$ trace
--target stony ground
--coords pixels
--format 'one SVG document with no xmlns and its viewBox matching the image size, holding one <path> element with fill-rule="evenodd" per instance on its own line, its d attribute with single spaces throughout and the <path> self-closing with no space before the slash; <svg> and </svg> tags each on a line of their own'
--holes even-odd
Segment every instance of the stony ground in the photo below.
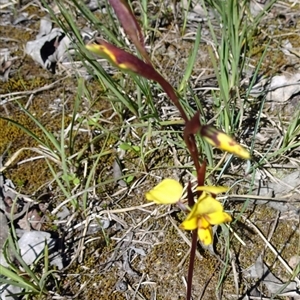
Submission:
<svg viewBox="0 0 300 300">
<path fill-rule="evenodd" d="M 57 65 L 55 74 L 44 68 L 23 52 L 26 42 L 35 40 L 40 30 L 40 21 L 48 13 L 39 1 L 22 1 L 12 9 L 9 5 L 1 4 L 0 51 L 11 63 L 8 69 L 3 60 L 0 71 L 3 81 L 0 85 L 0 153 L 4 153 L 3 163 L 9 161 L 19 149 L 23 149 L 11 162 L 4 172 L 5 177 L 11 179 L 19 193 L 18 212 L 24 209 L 41 217 L 36 227 L 22 225 L 23 214 L 14 224 L 22 230 L 42 230 L 51 232 L 57 239 L 58 251 L 63 258 L 64 268 L 48 280 L 48 299 L 185 299 L 190 233 L 182 232 L 178 227 L 184 216 L 176 207 L 157 207 L 146 202 L 144 193 L 163 177 L 192 179 L 191 171 L 184 168 L 189 162 L 185 151 L 176 146 L 180 124 L 169 128 L 156 123 L 155 131 L 147 141 L 143 158 L 131 148 L 121 154 L 116 150 L 120 137 L 137 145 L 144 145 L 140 142 L 148 128 L 143 126 L 128 113 L 121 115 L 115 113 L 115 108 L 107 98 L 107 92 L 96 80 L 84 73 L 84 92 L 80 94 L 79 116 L 83 119 L 100 113 L 95 125 L 82 123 L 76 133 L 76 142 L 68 154 L 75 156 L 73 189 L 72 194 L 81 204 L 86 199 L 86 207 L 80 206 L 76 211 L 68 200 L 64 209 L 57 209 L 67 198 L 55 182 L 46 159 L 32 158 L 41 155 L 39 143 L 7 119 L 20 123 L 47 144 L 47 139 L 37 125 L 20 107 L 20 103 L 59 140 L 63 121 L 65 129 L 70 124 L 80 86 L 75 70 L 62 63 Z M 299 109 L 299 92 L 283 102 L 266 101 L 256 139 L 253 167 L 256 172 L 246 173 L 247 166 L 242 161 L 233 161 L 224 172 L 218 184 L 234 185 L 226 202 L 226 207 L 236 219 L 231 225 L 230 241 L 221 235 L 214 248 L 198 247 L 194 273 L 193 292 L 194 299 L 246 299 L 246 293 L 254 299 L 269 299 L 285 283 L 289 283 L 299 272 L 300 238 L 299 234 L 300 212 L 300 199 L 299 146 L 281 154 L 276 152 L 280 147 L 286 129 Z M 197 24 L 202 23 L 202 36 L 198 57 L 190 82 L 197 96 L 203 100 L 207 115 L 213 117 L 211 90 L 218 87 L 208 52 L 211 41 L 206 21 L 197 10 L 191 9 L 185 35 L 181 34 L 182 21 L 180 8 L 167 10 L 162 4 L 159 11 L 151 11 L 156 32 L 147 38 L 156 68 L 176 86 L 182 77 L 189 54 L 192 48 Z M 277 2 L 258 27 L 253 41 L 252 54 L 241 90 L 245 89 L 247 80 L 265 49 L 263 45 L 269 44 L 260 72 L 267 77 L 276 74 L 287 74 L 291 77 L 299 71 L 300 36 L 300 3 Z M 262 99 L 249 96 L 243 126 L 252 131 Z M 157 101 L 163 121 L 179 117 L 163 94 Z M 133 175 L 133 182 L 117 181 L 115 162 L 121 155 L 123 171 Z M 103 153 L 95 168 L 90 190 L 83 196 L 88 174 L 93 168 L 95 153 Z M 294 292 L 275 299 L 300 299 L 300 295 L 294 285 L 289 288 Z M 271 160 L 261 165 L 259 160 L 267 153 L 275 153 Z M 77 21 L 81 29 L 89 26 L 79 14 Z M 247 134 L 243 143 L 250 146 L 254 136 Z M 215 183 L 219 172 L 213 171 L 208 179 Z M 53 162 L 54 171 L 61 175 L 61 165 Z M 121 74 L 109 68 L 115 78 L 123 78 Z M 283 44 L 292 44 L 290 50 L 283 51 Z M 299 131 L 291 142 L 299 143 Z M 126 121 L 129 126 L 128 132 L 121 127 Z M 101 11 L 95 10 L 96 15 L 104 18 Z M 75 178 L 81 181 L 80 187 L 76 186 Z M 34 203 L 28 208 L 28 199 Z M 277 286 L 269 284 L 277 280 Z"/>
</svg>

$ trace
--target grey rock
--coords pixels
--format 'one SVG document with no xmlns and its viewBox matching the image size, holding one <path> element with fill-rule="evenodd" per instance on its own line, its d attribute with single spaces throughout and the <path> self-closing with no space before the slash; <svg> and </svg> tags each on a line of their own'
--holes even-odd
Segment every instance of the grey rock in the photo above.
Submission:
<svg viewBox="0 0 300 300">
<path fill-rule="evenodd" d="M 246 270 L 246 276 L 252 278 L 259 278 L 260 282 L 264 284 L 270 293 L 280 296 L 284 296 L 299 297 L 300 295 L 296 282 L 292 281 L 290 282 L 284 283 L 274 275 L 268 267 L 263 261 L 262 256 L 259 256 L 254 264 Z"/>
<path fill-rule="evenodd" d="M 19 298 L 19 296 L 14 296 L 14 294 L 17 294 L 22 292 L 22 289 L 19 287 L 11 285 L 5 284 L 0 286 L 0 294 L 1 300 L 18 300 Z"/>
<path fill-rule="evenodd" d="M 43 253 L 45 247 L 45 243 L 47 244 L 49 248 L 53 248 L 55 241 L 51 237 L 50 233 L 41 231 L 31 231 L 29 232 L 25 232 L 18 242 L 21 254 L 24 261 L 29 265 L 33 263 L 36 259 L 37 257 Z"/>
<path fill-rule="evenodd" d="M 7 239 L 8 235 L 8 227 L 7 220 L 5 214 L 0 211 L 0 229 L 1 227 L 0 234 L 0 264 L 4 266 L 8 266 L 7 262 L 4 256 L 3 255 L 3 247 Z M 2 201 L 0 198 L 0 202 Z"/>
</svg>

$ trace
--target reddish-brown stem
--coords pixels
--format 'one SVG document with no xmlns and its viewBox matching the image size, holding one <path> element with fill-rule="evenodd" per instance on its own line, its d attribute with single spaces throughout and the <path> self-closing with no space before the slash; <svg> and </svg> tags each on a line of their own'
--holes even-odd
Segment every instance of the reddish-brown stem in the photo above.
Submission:
<svg viewBox="0 0 300 300">
<path fill-rule="evenodd" d="M 187 295 L 186 300 L 190 300 L 191 299 L 192 285 L 192 281 L 194 266 L 195 256 L 197 241 L 197 230 L 193 230 L 192 233 L 192 241 L 190 253 L 189 267 L 188 269 L 187 288 Z M 188 203 L 191 208 L 194 204 L 194 199 L 192 190 L 191 185 L 191 184 L 189 181 L 187 191 Z"/>
<path fill-rule="evenodd" d="M 186 300 L 190 300 L 192 295 L 192 280 L 194 268 L 194 264 L 196 251 L 197 241 L 197 230 L 193 230 L 192 233 L 192 241 L 190 253 L 189 267 L 188 269 L 187 288 L 187 293 Z"/>
<path fill-rule="evenodd" d="M 173 103 L 179 111 L 183 119 L 186 123 L 188 122 L 188 118 L 179 101 L 175 91 L 173 87 L 171 86 L 169 82 L 164 79 L 165 78 L 158 73 L 156 74 L 157 78 L 156 80 L 162 87 L 172 101 Z"/>
<path fill-rule="evenodd" d="M 206 165 L 205 160 L 200 167 L 199 156 L 194 134 L 199 131 L 201 125 L 198 111 L 193 118 L 189 121 L 183 109 L 173 88 L 161 75 L 157 73 L 160 78 L 157 80 L 173 102 L 179 111 L 186 124 L 186 127 L 184 131 L 184 139 L 192 159 L 194 163 L 197 175 L 198 186 L 203 186 L 205 179 Z M 194 267 L 195 256 L 197 243 L 197 230 L 192 230 L 192 240 L 188 272 L 187 285 L 187 295 L 186 300 L 190 300 L 191 298 L 193 273 Z M 191 183 L 189 181 L 188 188 L 188 203 L 191 208 L 194 204 L 194 199 L 191 187 Z M 200 196 L 202 192 L 198 192 L 198 196 Z"/>
</svg>

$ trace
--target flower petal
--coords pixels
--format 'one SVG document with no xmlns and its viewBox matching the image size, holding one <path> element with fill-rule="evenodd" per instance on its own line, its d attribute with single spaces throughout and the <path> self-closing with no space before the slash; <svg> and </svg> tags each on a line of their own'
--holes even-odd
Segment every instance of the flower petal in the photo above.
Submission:
<svg viewBox="0 0 300 300">
<path fill-rule="evenodd" d="M 211 226 L 207 227 L 209 228 L 204 229 L 200 228 L 197 233 L 198 233 L 198 237 L 201 242 L 205 245 L 209 245 L 212 244 L 213 238 L 213 232 Z"/>
<path fill-rule="evenodd" d="M 181 223 L 180 228 L 181 228 L 185 230 L 193 230 L 197 228 L 198 226 L 198 222 L 197 218 L 193 217 L 188 219 L 188 217 Z"/>
<path fill-rule="evenodd" d="M 210 224 L 204 216 L 202 216 L 198 218 L 198 220 L 197 225 L 200 230 L 200 228 L 202 229 L 206 229 L 212 226 Z"/>
<path fill-rule="evenodd" d="M 140 52 L 149 64 L 150 62 L 150 58 L 149 58 L 144 45 L 144 40 L 140 26 L 135 17 L 131 9 L 126 0 L 109 0 L 109 1 L 115 12 L 122 26 L 129 37 L 136 47 Z"/>
<path fill-rule="evenodd" d="M 203 125 L 200 132 L 204 139 L 210 144 L 224 151 L 226 151 L 235 155 L 243 159 L 251 159 L 251 157 L 249 151 L 243 147 L 232 138 L 230 136 L 223 132 L 218 130 L 212 126 L 208 125 Z"/>
<path fill-rule="evenodd" d="M 204 216 L 204 217 L 210 224 L 215 225 L 227 222 L 231 222 L 232 220 L 232 219 L 230 215 L 224 212 L 217 212 L 209 214 L 208 214 Z"/>
<path fill-rule="evenodd" d="M 137 57 L 101 39 L 96 38 L 94 43 L 84 46 L 90 51 L 109 60 L 112 64 L 124 71 L 131 72 L 135 73 L 148 79 L 156 81 L 162 85 L 166 82 L 164 78 L 154 69 L 152 65 L 146 63 Z"/>
<path fill-rule="evenodd" d="M 147 201 L 153 201 L 158 204 L 173 204 L 179 201 L 180 198 L 182 194 L 183 188 L 181 184 L 177 181 L 173 179 L 165 179 L 162 181 L 151 190 L 145 194 Z"/>
<path fill-rule="evenodd" d="M 229 189 L 228 187 L 218 186 L 198 186 L 196 189 L 199 191 L 203 191 L 208 192 L 214 194 L 224 193 L 228 191 Z"/>
<path fill-rule="evenodd" d="M 194 214 L 198 216 L 205 215 L 217 212 L 223 212 L 223 208 L 222 204 L 211 196 L 203 192 L 203 193 L 198 200 L 198 202 L 194 205 L 195 209 Z M 192 212 L 194 210 L 193 208 Z"/>
</svg>

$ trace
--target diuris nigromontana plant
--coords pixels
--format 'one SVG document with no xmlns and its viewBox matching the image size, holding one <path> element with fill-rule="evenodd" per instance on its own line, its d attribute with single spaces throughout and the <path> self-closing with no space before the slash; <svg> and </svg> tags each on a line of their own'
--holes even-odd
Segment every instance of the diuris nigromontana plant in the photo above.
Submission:
<svg viewBox="0 0 300 300">
<path fill-rule="evenodd" d="M 92 52 L 106 58 L 115 66 L 127 73 L 132 73 L 157 82 L 167 94 L 180 113 L 185 123 L 183 134 L 186 145 L 195 166 L 197 177 L 197 198 L 195 202 L 190 181 L 187 186 L 188 210 L 187 216 L 180 226 L 183 230 L 191 230 L 193 233 L 187 284 L 187 299 L 191 299 L 192 278 L 197 239 L 205 245 L 209 245 L 213 243 L 213 233 L 212 226 L 231 221 L 232 217 L 224 211 L 223 205 L 215 198 L 217 193 L 223 193 L 227 191 L 228 187 L 212 186 L 204 186 L 206 167 L 206 162 L 202 159 L 200 163 L 198 151 L 195 140 L 195 135 L 198 134 L 206 141 L 213 146 L 225 151 L 229 152 L 243 159 L 250 159 L 250 154 L 247 150 L 226 134 L 210 125 L 201 124 L 200 119 L 200 113 L 196 112 L 194 116 L 189 119 L 179 101 L 176 91 L 168 81 L 160 74 L 155 70 L 144 45 L 144 40 L 140 26 L 126 0 L 109 0 L 124 30 L 141 55 L 142 59 L 101 39 L 97 39 L 85 47 Z M 182 195 L 183 189 L 182 185 L 176 180 L 167 178 L 163 180 L 156 186 L 146 194 L 146 199 L 159 204 L 167 205 L 179 203 Z M 180 207 L 185 208 L 181 204 Z"/>
</svg>

